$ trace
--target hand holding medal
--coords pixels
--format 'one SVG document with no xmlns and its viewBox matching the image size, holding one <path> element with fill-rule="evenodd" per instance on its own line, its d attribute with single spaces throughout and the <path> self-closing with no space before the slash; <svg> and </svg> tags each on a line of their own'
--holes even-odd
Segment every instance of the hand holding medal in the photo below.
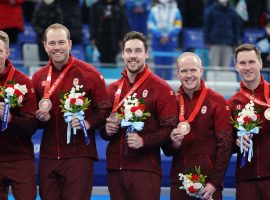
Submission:
<svg viewBox="0 0 270 200">
<path fill-rule="evenodd" d="M 39 104 L 38 105 L 40 110 L 47 112 L 49 112 L 52 107 L 52 101 L 51 103 L 50 99 L 42 98 L 39 102 Z"/>
</svg>

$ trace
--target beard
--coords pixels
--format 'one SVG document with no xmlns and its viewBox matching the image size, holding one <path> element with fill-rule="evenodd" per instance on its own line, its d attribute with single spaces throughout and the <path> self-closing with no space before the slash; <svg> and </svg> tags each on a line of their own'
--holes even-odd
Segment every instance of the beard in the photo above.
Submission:
<svg viewBox="0 0 270 200">
<path fill-rule="evenodd" d="M 127 67 L 128 72 L 131 73 L 137 74 L 138 73 L 142 70 L 145 65 L 144 63 L 140 65 L 135 68 Z"/>
</svg>

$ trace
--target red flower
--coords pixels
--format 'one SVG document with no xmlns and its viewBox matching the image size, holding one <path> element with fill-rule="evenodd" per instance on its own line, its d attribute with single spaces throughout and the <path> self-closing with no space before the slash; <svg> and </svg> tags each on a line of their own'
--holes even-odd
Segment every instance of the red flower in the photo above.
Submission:
<svg viewBox="0 0 270 200">
<path fill-rule="evenodd" d="M 141 104 L 138 106 L 141 111 L 144 111 L 145 109 L 145 105 L 143 104 Z"/>
<path fill-rule="evenodd" d="M 76 101 L 76 99 L 75 98 L 71 98 L 70 100 L 70 104 L 73 105 L 75 105 Z"/>
<path fill-rule="evenodd" d="M 9 88 L 7 87 L 14 88 L 14 84 L 10 84 L 12 83 L 6 85 L 8 86 L 5 87 Z"/>
<path fill-rule="evenodd" d="M 15 88 L 14 93 L 16 96 L 17 97 L 21 96 L 22 95 L 23 97 L 23 93 L 20 91 L 16 89 Z"/>
<path fill-rule="evenodd" d="M 138 106 L 134 106 L 132 107 L 131 107 L 130 111 L 133 112 L 137 111 L 139 108 Z"/>
<path fill-rule="evenodd" d="M 247 115 L 245 118 L 244 116 L 244 123 L 250 124 L 251 120 Z"/>
<path fill-rule="evenodd" d="M 84 101 L 85 98 L 83 96 L 79 96 L 78 98 Z"/>
<path fill-rule="evenodd" d="M 198 182 L 199 180 L 199 176 L 197 174 L 193 174 L 195 175 L 192 175 L 191 180 L 194 182 Z"/>
<path fill-rule="evenodd" d="M 188 189 L 190 193 L 196 193 L 197 192 L 195 188 L 192 186 L 191 185 Z"/>
</svg>

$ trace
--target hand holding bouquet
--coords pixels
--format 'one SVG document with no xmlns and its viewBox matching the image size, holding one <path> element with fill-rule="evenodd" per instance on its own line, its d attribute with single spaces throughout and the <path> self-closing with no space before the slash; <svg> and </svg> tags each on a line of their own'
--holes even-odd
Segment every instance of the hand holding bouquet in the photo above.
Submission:
<svg viewBox="0 0 270 200">
<path fill-rule="evenodd" d="M 253 134 L 258 134 L 261 127 L 262 126 L 259 126 L 261 123 L 260 117 L 254 107 L 254 102 L 250 100 L 250 103 L 246 104 L 244 108 L 241 110 L 236 110 L 235 117 L 235 119 L 232 118 L 232 123 L 237 130 L 237 135 L 240 139 L 240 151 L 243 155 L 242 160 L 241 167 L 244 167 L 246 163 L 246 151 L 244 151 L 243 142 L 243 140 L 244 136 L 248 136 L 250 138 L 248 142 L 249 142 L 250 147 L 248 149 L 248 161 L 251 162 L 251 158 L 253 157 L 253 143 L 250 136 L 255 135 Z"/>
<path fill-rule="evenodd" d="M 80 124 L 85 136 L 85 140 L 86 144 L 89 144 L 90 142 L 87 132 L 84 119 L 84 113 L 83 111 L 87 109 L 90 103 L 90 99 L 83 97 L 85 96 L 85 92 L 81 91 L 83 87 L 82 85 L 77 85 L 77 84 L 72 87 L 70 91 L 63 95 L 62 93 L 60 101 L 61 103 L 60 107 L 63 109 L 60 111 L 64 112 L 64 118 L 66 123 L 68 123 L 67 134 L 67 144 L 71 143 L 70 142 L 71 134 L 71 124 L 72 118 L 76 117 L 79 120 Z M 73 128 L 73 134 L 75 139 L 76 131 L 76 127 Z"/>
<path fill-rule="evenodd" d="M 121 114 L 118 115 L 121 120 L 121 127 L 128 127 L 127 133 L 128 131 L 128 133 L 136 131 L 140 131 L 142 130 L 144 126 L 144 122 L 143 121 L 152 115 L 148 112 L 145 112 L 146 107 L 143 99 L 138 99 L 136 98 L 137 94 L 135 93 L 132 95 L 127 97 L 124 101 L 123 107 L 121 109 Z"/>
<path fill-rule="evenodd" d="M 205 186 L 205 180 L 207 176 L 202 175 L 200 170 L 200 166 L 196 167 L 195 165 L 194 169 L 190 169 L 189 171 L 183 174 L 181 173 L 179 173 L 179 180 L 182 181 L 182 186 L 178 188 L 181 190 L 185 190 L 188 195 L 195 198 L 200 198 L 200 192 Z"/>
<path fill-rule="evenodd" d="M 8 117 L 10 108 L 21 107 L 25 95 L 28 91 L 26 85 L 20 85 L 13 80 L 11 81 L 7 81 L 7 83 L 4 87 L 0 86 L 0 95 L 4 100 L 5 104 L 4 107 L 4 112 L 2 122 L 2 131 L 6 129 L 7 127 Z"/>
</svg>

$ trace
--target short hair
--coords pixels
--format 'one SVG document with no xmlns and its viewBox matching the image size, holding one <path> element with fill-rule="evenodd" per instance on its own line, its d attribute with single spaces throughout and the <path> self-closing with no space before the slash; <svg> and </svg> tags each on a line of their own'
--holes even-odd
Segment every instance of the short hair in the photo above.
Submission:
<svg viewBox="0 0 270 200">
<path fill-rule="evenodd" d="M 196 54 L 192 52 L 184 52 L 184 53 L 180 55 L 177 59 L 177 70 L 179 67 L 178 66 L 180 62 L 180 60 L 184 58 L 189 56 L 194 57 L 199 65 L 199 67 L 202 67 L 202 62 L 199 56 Z"/>
<path fill-rule="evenodd" d="M 51 25 L 45 30 L 45 32 L 43 38 L 43 42 L 46 42 L 47 40 L 47 34 L 49 30 L 54 29 L 52 30 L 62 29 L 66 32 L 67 36 L 67 39 L 70 40 L 70 32 L 67 28 L 67 27 L 59 23 L 55 23 Z"/>
<path fill-rule="evenodd" d="M 125 43 L 130 40 L 137 39 L 143 42 L 144 48 L 145 46 L 145 50 L 147 53 L 148 49 L 148 40 L 146 36 L 142 33 L 134 31 L 132 31 L 128 33 L 124 36 L 122 43 L 122 47 L 124 50 L 125 46 Z"/>
<path fill-rule="evenodd" d="M 7 49 L 9 49 L 9 37 L 7 33 L 3 31 L 0 30 L 0 40 L 2 40 L 5 44 Z"/>
<path fill-rule="evenodd" d="M 234 62 L 237 63 L 237 57 L 240 52 L 247 51 L 255 51 L 256 55 L 257 55 L 258 59 L 261 59 L 261 55 L 260 51 L 256 46 L 252 44 L 246 43 L 247 44 L 242 44 L 238 46 L 235 50 L 234 57 Z"/>
</svg>

